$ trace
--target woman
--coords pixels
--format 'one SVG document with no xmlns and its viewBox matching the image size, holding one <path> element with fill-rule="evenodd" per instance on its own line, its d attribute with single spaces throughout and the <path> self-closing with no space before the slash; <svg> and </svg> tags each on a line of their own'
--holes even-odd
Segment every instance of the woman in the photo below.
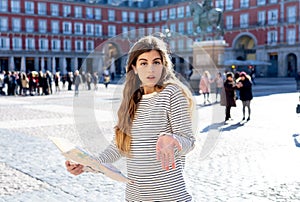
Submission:
<svg viewBox="0 0 300 202">
<path fill-rule="evenodd" d="M 216 87 L 216 102 L 218 102 L 218 94 L 220 97 L 220 102 L 221 100 L 221 94 L 224 83 L 222 76 L 223 75 L 219 72 L 218 72 L 215 79 Z"/>
<path fill-rule="evenodd" d="M 128 54 L 127 67 L 127 72 L 122 101 L 118 113 L 118 120 L 115 130 L 114 142 L 97 158 L 101 163 L 110 163 L 114 162 L 123 156 L 127 158 L 128 179 L 135 183 L 127 183 L 126 190 L 126 201 L 192 201 L 191 196 L 186 190 L 185 183 L 183 177 L 183 168 L 186 154 L 193 149 L 195 140 L 192 130 L 192 110 L 193 104 L 191 92 L 175 77 L 170 58 L 167 52 L 166 44 L 161 40 L 152 36 L 147 36 L 135 43 Z M 83 172 L 83 166 L 66 161 L 67 170 L 72 174 L 77 175 Z"/>
<path fill-rule="evenodd" d="M 247 106 L 248 110 L 248 116 L 247 121 L 251 120 L 250 119 L 250 116 L 251 112 L 250 103 L 253 98 L 252 90 L 252 86 L 251 77 L 244 72 L 241 72 L 238 80 L 239 88 L 238 88 L 240 92 L 240 98 L 242 102 L 243 106 L 243 119 L 241 120 L 245 120 L 245 109 Z"/>
<path fill-rule="evenodd" d="M 234 77 L 233 73 L 229 72 L 226 75 L 226 79 L 224 83 L 224 87 L 226 96 L 226 108 L 225 117 L 225 121 L 228 121 L 231 117 L 231 112 L 230 114 L 231 108 L 232 107 L 236 107 L 236 95 L 235 91 L 237 87 L 233 77 Z"/>
<path fill-rule="evenodd" d="M 202 94 L 203 94 L 204 98 L 204 104 L 206 104 L 206 100 L 209 104 L 210 103 L 209 96 L 211 89 L 210 85 L 211 85 L 212 82 L 210 74 L 208 71 L 205 71 L 202 77 L 201 78 L 199 85 L 199 89 L 200 89 L 199 93 Z"/>
</svg>

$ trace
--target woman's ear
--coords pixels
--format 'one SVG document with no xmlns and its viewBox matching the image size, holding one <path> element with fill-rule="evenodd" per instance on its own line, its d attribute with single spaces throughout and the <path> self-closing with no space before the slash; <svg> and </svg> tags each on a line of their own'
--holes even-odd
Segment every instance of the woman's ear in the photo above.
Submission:
<svg viewBox="0 0 300 202">
<path fill-rule="evenodd" d="M 134 71 L 134 72 L 137 76 L 138 73 L 136 68 L 133 64 L 132 67 Z"/>
</svg>

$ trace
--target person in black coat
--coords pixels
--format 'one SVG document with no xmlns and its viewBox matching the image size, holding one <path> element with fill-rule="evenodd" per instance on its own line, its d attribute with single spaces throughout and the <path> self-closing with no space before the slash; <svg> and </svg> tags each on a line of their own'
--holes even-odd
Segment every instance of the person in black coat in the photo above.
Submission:
<svg viewBox="0 0 300 202">
<path fill-rule="evenodd" d="M 250 103 L 253 98 L 252 90 L 252 86 L 251 77 L 244 72 L 241 72 L 238 81 L 238 86 L 240 93 L 240 98 L 242 102 L 243 106 L 243 120 L 245 120 L 245 109 L 247 106 L 248 110 L 248 116 L 247 121 L 251 120 L 250 119 L 250 116 L 251 112 Z"/>
<path fill-rule="evenodd" d="M 236 94 L 235 89 L 236 91 L 237 86 L 234 80 L 234 77 L 233 73 L 229 72 L 226 75 L 226 81 L 224 82 L 224 86 L 226 98 L 226 114 L 225 121 L 228 121 L 231 117 L 230 113 L 231 107 L 236 107 Z"/>
</svg>

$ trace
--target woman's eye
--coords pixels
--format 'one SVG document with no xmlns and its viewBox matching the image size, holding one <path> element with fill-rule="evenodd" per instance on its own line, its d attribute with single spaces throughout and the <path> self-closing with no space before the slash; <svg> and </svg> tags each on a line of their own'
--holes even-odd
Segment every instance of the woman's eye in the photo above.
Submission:
<svg viewBox="0 0 300 202">
<path fill-rule="evenodd" d="M 154 64 L 156 65 L 160 65 L 162 63 L 158 61 L 155 61 Z"/>
<path fill-rule="evenodd" d="M 141 66 L 146 66 L 148 64 L 146 63 L 140 63 Z"/>
</svg>

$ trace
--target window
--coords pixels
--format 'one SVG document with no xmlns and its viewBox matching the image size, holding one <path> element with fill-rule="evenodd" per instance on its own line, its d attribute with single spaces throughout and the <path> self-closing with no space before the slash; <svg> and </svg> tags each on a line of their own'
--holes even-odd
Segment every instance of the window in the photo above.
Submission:
<svg viewBox="0 0 300 202">
<path fill-rule="evenodd" d="M 74 27 L 75 31 L 74 29 L 75 34 L 82 35 L 83 33 L 83 24 L 81 23 L 76 23 L 75 22 Z"/>
<path fill-rule="evenodd" d="M 122 33 L 123 37 L 128 37 L 128 27 L 126 26 L 122 26 Z"/>
<path fill-rule="evenodd" d="M 72 32 L 71 22 L 63 22 L 63 33 L 66 34 L 71 34 Z"/>
<path fill-rule="evenodd" d="M 287 32 L 287 42 L 290 46 L 291 45 L 295 44 L 296 40 L 296 30 L 294 29 L 288 29 Z"/>
<path fill-rule="evenodd" d="M 51 47 L 52 51 L 60 51 L 60 40 L 58 39 L 52 39 Z"/>
<path fill-rule="evenodd" d="M 273 25 L 277 24 L 278 20 L 278 10 L 269 10 L 268 13 L 268 23 L 269 25 Z"/>
<path fill-rule="evenodd" d="M 233 8 L 233 0 L 226 0 L 226 10 L 232 10 Z"/>
<path fill-rule="evenodd" d="M 25 1 L 25 13 L 30 14 L 34 14 L 34 3 L 33 2 Z"/>
<path fill-rule="evenodd" d="M 296 7 L 294 6 L 290 7 L 288 7 L 287 10 L 287 19 L 288 17 L 287 21 L 290 23 L 295 23 L 296 21 Z"/>
<path fill-rule="evenodd" d="M 67 5 L 64 5 L 63 8 L 63 16 L 66 17 L 70 17 L 71 13 L 71 6 Z"/>
<path fill-rule="evenodd" d="M 183 18 L 184 16 L 184 7 L 178 7 L 177 10 L 177 17 L 179 18 Z"/>
<path fill-rule="evenodd" d="M 101 19 L 101 9 L 95 9 L 95 19 L 99 19 L 97 20 Z"/>
<path fill-rule="evenodd" d="M 135 21 L 135 12 L 130 12 L 129 15 L 129 22 L 134 23 Z"/>
<path fill-rule="evenodd" d="M 92 24 L 86 24 L 86 35 L 94 35 L 94 25 Z"/>
<path fill-rule="evenodd" d="M 187 17 L 191 16 L 190 7 L 191 6 L 186 6 L 186 15 Z"/>
<path fill-rule="evenodd" d="M 116 34 L 116 26 L 114 25 L 108 25 L 108 36 L 111 37 L 115 36 Z"/>
<path fill-rule="evenodd" d="M 95 35 L 98 36 L 102 36 L 102 25 L 100 24 L 96 24 L 95 27 Z"/>
<path fill-rule="evenodd" d="M 177 32 L 176 28 L 176 24 L 170 24 L 170 32 L 172 33 Z"/>
<path fill-rule="evenodd" d="M 277 0 L 269 0 L 269 3 L 275 3 L 273 4 L 277 3 Z"/>
<path fill-rule="evenodd" d="M 83 41 L 81 40 L 76 40 L 75 43 L 75 51 L 80 52 L 84 51 L 83 50 Z"/>
<path fill-rule="evenodd" d="M 39 32 L 44 33 L 48 32 L 47 31 L 47 21 L 45 20 L 39 20 Z"/>
<path fill-rule="evenodd" d="M 71 46 L 71 40 L 67 39 L 65 40 L 64 41 L 64 51 L 71 51 L 72 47 Z"/>
<path fill-rule="evenodd" d="M 269 31 L 268 34 L 268 45 L 276 45 L 277 41 L 277 31 Z"/>
<path fill-rule="evenodd" d="M 216 0 L 215 3 L 216 4 L 216 8 L 218 8 L 224 10 L 224 0 Z"/>
<path fill-rule="evenodd" d="M 130 29 L 129 36 L 131 38 L 135 38 L 136 36 L 135 30 L 136 31 L 135 27 L 132 26 L 128 29 Z"/>
<path fill-rule="evenodd" d="M 11 3 L 11 12 L 14 13 L 20 13 L 20 1 L 18 0 L 12 0 Z"/>
<path fill-rule="evenodd" d="M 240 27 L 243 28 L 247 28 L 248 26 L 248 20 L 249 22 L 248 18 L 248 14 L 244 13 L 246 14 L 241 14 L 240 17 Z"/>
<path fill-rule="evenodd" d="M 176 17 L 176 9 L 175 8 L 171 8 L 169 11 L 170 20 L 171 19 L 175 19 Z"/>
<path fill-rule="evenodd" d="M 259 11 L 258 14 L 258 25 L 265 25 L 265 11 Z"/>
<path fill-rule="evenodd" d="M 189 34 L 193 34 L 193 23 L 194 22 L 190 21 L 188 22 L 187 23 L 187 33 Z"/>
<path fill-rule="evenodd" d="M 81 18 L 82 16 L 82 7 L 76 6 L 75 9 L 75 17 L 77 18 Z"/>
<path fill-rule="evenodd" d="M 26 50 L 35 50 L 35 42 L 34 38 L 26 38 Z"/>
<path fill-rule="evenodd" d="M 20 32 L 21 30 L 21 19 L 19 18 L 13 18 L 12 21 L 12 30 L 15 32 Z"/>
<path fill-rule="evenodd" d="M 160 13 L 161 12 L 157 11 L 155 13 L 155 22 L 159 22 L 160 20 Z"/>
<path fill-rule="evenodd" d="M 0 0 L 0 11 L 3 12 L 7 12 L 8 10 L 8 4 L 7 0 Z"/>
<path fill-rule="evenodd" d="M 86 7 L 86 18 L 91 19 L 95 18 L 94 17 L 93 13 L 93 9 L 88 7 Z"/>
<path fill-rule="evenodd" d="M 147 30 L 148 35 L 154 34 L 153 33 L 153 28 L 151 27 L 150 26 Z"/>
<path fill-rule="evenodd" d="M 115 21 L 115 11 L 113 10 L 108 10 L 108 20 L 111 21 Z"/>
<path fill-rule="evenodd" d="M 240 7 L 243 8 L 248 8 L 249 6 L 249 0 L 240 0 Z"/>
<path fill-rule="evenodd" d="M 183 50 L 184 48 L 184 40 L 180 39 L 178 41 L 178 48 L 179 50 Z"/>
<path fill-rule="evenodd" d="M 0 37 L 0 49 L 3 50 L 9 50 L 10 47 L 8 46 L 10 46 L 9 39 L 8 37 Z"/>
<path fill-rule="evenodd" d="M 42 51 L 48 51 L 48 39 L 41 38 L 40 40 L 39 38 L 39 50 Z"/>
<path fill-rule="evenodd" d="M 147 16 L 147 21 L 148 23 L 152 23 L 153 21 L 153 13 L 148 13 Z"/>
<path fill-rule="evenodd" d="M 51 21 L 52 33 L 56 34 L 59 33 L 59 21 Z"/>
<path fill-rule="evenodd" d="M 40 1 L 38 4 L 38 14 L 41 15 L 46 15 L 47 14 L 46 11 L 46 3 L 42 3 Z"/>
<path fill-rule="evenodd" d="M 128 22 L 128 12 L 127 11 L 123 11 L 122 14 L 122 22 Z"/>
<path fill-rule="evenodd" d="M 54 16 L 58 16 L 59 14 L 59 6 L 56 4 L 51 4 L 51 15 Z"/>
<path fill-rule="evenodd" d="M 144 23 L 145 21 L 145 14 L 143 13 L 139 13 L 139 20 L 138 18 L 139 23 Z"/>
<path fill-rule="evenodd" d="M 161 11 L 161 20 L 167 20 L 168 16 L 167 15 L 167 10 L 165 9 Z"/>
<path fill-rule="evenodd" d="M 86 51 L 90 52 L 94 50 L 94 41 L 88 40 L 86 42 Z"/>
<path fill-rule="evenodd" d="M 33 32 L 34 30 L 34 20 L 32 19 L 26 19 L 26 31 L 29 32 Z"/>
<path fill-rule="evenodd" d="M 139 37 L 141 37 L 145 36 L 145 29 L 142 27 L 141 26 L 138 30 L 139 34 Z"/>
<path fill-rule="evenodd" d="M 265 5 L 266 4 L 266 0 L 257 0 L 257 4 L 258 6 Z"/>
<path fill-rule="evenodd" d="M 13 50 L 22 50 L 22 39 L 18 37 L 14 37 L 12 40 L 12 44 Z"/>
<path fill-rule="evenodd" d="M 182 34 L 184 34 L 184 29 L 185 31 L 184 26 L 184 22 L 180 22 L 179 24 L 178 22 L 178 32 Z"/>
<path fill-rule="evenodd" d="M 226 16 L 226 28 L 228 29 L 232 29 L 233 27 L 233 16 Z"/>
</svg>

